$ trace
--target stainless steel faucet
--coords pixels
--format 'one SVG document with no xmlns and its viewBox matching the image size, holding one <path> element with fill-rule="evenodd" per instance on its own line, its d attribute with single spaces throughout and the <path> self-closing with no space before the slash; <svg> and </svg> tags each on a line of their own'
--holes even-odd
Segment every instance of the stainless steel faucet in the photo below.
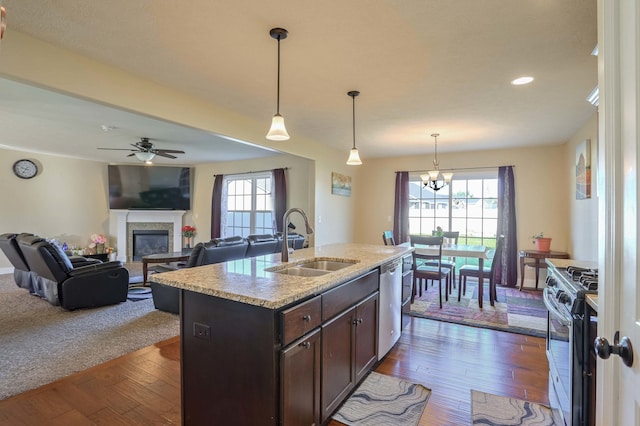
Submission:
<svg viewBox="0 0 640 426">
<path fill-rule="evenodd" d="M 285 213 L 283 217 L 283 238 L 281 258 L 281 262 L 288 262 L 289 247 L 288 246 L 288 219 L 291 213 L 296 212 L 300 213 L 304 220 L 307 234 L 312 234 L 314 231 L 310 225 L 306 213 L 300 208 L 289 208 Z"/>
</svg>

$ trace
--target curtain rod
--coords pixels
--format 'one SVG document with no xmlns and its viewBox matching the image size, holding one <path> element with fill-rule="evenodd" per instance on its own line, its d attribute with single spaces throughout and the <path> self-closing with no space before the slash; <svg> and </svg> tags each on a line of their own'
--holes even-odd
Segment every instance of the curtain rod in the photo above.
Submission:
<svg viewBox="0 0 640 426">
<path fill-rule="evenodd" d="M 517 167 L 514 165 L 503 165 L 499 166 L 492 166 L 476 167 L 458 168 L 438 169 L 442 172 L 443 171 L 455 171 L 474 170 L 478 170 L 493 169 L 501 167 Z M 414 173 L 428 172 L 428 170 L 405 170 L 403 171 L 396 171 L 395 173 L 403 172 Z"/>
<path fill-rule="evenodd" d="M 230 176 L 237 175 L 241 175 L 255 173 L 270 172 L 279 168 L 274 168 L 276 169 L 261 170 L 255 171 L 241 172 L 237 173 L 221 174 L 215 174 L 213 175 L 214 177 L 219 175 Z M 288 168 L 290 167 L 284 167 L 281 169 L 286 170 L 290 169 Z"/>
</svg>

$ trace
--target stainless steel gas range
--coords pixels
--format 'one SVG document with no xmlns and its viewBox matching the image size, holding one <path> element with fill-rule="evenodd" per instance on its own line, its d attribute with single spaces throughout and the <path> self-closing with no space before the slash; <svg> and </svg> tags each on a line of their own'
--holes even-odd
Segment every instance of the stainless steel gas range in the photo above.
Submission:
<svg viewBox="0 0 640 426">
<path fill-rule="evenodd" d="M 590 412 L 592 381 L 595 381 L 595 372 L 589 362 L 590 332 L 591 320 L 587 312 L 585 295 L 597 293 L 598 278 L 596 262 L 550 259 L 547 261 L 549 268 L 543 299 L 548 311 L 546 351 L 550 369 L 549 378 L 549 394 L 552 407 L 558 409 L 562 416 L 566 425 L 571 426 L 591 424 Z"/>
</svg>

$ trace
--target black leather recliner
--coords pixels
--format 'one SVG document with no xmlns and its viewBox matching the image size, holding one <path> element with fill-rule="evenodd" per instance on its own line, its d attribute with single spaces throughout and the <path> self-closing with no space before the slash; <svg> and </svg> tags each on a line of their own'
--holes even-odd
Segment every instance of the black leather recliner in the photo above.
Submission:
<svg viewBox="0 0 640 426">
<path fill-rule="evenodd" d="M 269 234 L 254 234 L 247 236 L 248 245 L 246 257 L 252 257 L 275 253 L 278 245 L 278 239 L 275 235 Z"/>
<path fill-rule="evenodd" d="M 106 262 L 97 262 L 93 259 L 77 259 L 73 263 L 60 247 L 44 238 L 36 236 L 18 236 L 17 241 L 31 271 L 37 274 L 37 278 L 34 284 L 34 293 L 45 298 L 51 303 L 69 310 L 102 306 L 119 303 L 126 301 L 128 289 L 129 275 L 128 271 L 120 261 Z"/>
<path fill-rule="evenodd" d="M 19 247 L 17 239 L 17 235 L 30 236 L 34 234 L 26 234 L 6 233 L 1 235 L 0 236 L 0 248 L 11 263 L 14 268 L 14 279 L 18 287 L 26 289 L 33 293 L 34 290 L 34 275 L 31 271 L 22 252 Z"/>
</svg>

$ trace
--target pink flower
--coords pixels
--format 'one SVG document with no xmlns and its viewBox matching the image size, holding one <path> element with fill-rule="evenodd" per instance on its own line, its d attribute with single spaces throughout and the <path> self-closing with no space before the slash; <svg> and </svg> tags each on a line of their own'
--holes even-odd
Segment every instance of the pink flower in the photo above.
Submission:
<svg viewBox="0 0 640 426">
<path fill-rule="evenodd" d="M 104 235 L 100 234 L 92 234 L 90 238 L 93 243 L 96 244 L 105 244 L 106 242 L 106 238 Z"/>
</svg>

